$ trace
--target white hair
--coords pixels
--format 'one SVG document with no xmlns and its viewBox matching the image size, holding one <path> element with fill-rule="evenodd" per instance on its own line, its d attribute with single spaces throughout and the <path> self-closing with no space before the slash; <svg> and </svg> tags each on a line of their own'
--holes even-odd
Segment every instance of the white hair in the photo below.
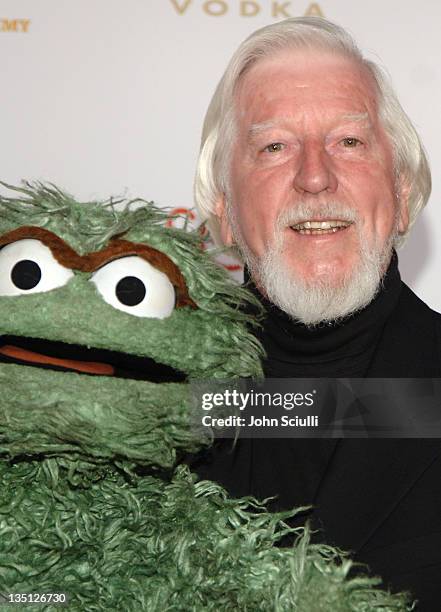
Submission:
<svg viewBox="0 0 441 612">
<path fill-rule="evenodd" d="M 205 118 L 194 186 L 195 203 L 202 218 L 208 221 L 208 226 L 215 242 L 221 244 L 218 219 L 215 214 L 215 206 L 221 196 L 229 193 L 229 169 L 236 124 L 235 105 L 235 94 L 239 80 L 250 67 L 261 59 L 272 55 L 285 48 L 322 50 L 347 56 L 358 62 L 368 70 L 376 84 L 379 117 L 392 145 L 397 190 L 402 182 L 411 188 L 408 198 L 409 218 L 409 230 L 420 211 L 427 202 L 431 189 L 431 177 L 428 163 L 421 140 L 411 122 L 401 106 L 384 70 L 373 62 L 365 59 L 351 36 L 342 28 L 320 17 L 299 17 L 287 19 L 257 30 L 238 47 L 216 89 Z"/>
</svg>

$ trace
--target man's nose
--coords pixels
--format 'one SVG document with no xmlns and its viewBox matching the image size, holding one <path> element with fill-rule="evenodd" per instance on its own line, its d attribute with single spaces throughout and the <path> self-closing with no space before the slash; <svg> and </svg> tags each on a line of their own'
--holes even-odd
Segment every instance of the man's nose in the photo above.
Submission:
<svg viewBox="0 0 441 612">
<path fill-rule="evenodd" d="M 303 144 L 299 165 L 296 172 L 294 180 L 294 189 L 300 193 L 305 193 L 318 194 L 324 191 L 334 192 L 337 188 L 338 183 L 333 168 L 332 160 L 323 145 L 317 142 L 308 142 Z"/>
</svg>

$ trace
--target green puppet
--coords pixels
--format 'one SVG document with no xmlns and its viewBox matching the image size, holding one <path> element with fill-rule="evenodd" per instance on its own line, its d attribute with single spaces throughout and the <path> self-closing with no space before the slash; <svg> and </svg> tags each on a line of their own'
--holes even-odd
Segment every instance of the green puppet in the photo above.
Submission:
<svg viewBox="0 0 441 612">
<path fill-rule="evenodd" d="M 79 203 L 53 186 L 26 184 L 0 199 L 0 601 L 22 602 L 30 610 L 57 610 L 66 593 L 68 610 L 105 611 L 214 610 L 332 612 L 404 611 L 412 609 L 406 595 L 392 595 L 377 588 L 380 580 L 366 577 L 348 578 L 351 561 L 334 548 L 309 543 L 307 528 L 295 530 L 296 542 L 292 549 L 274 546 L 290 530 L 284 522 L 290 513 L 269 514 L 261 503 L 251 499 L 232 500 L 218 484 L 198 480 L 180 461 L 184 453 L 195 452 L 208 442 L 191 425 L 189 417 L 189 380 L 205 378 L 225 379 L 260 376 L 261 349 L 248 328 L 243 304 L 252 299 L 245 290 L 235 285 L 201 248 L 199 234 L 165 227 L 166 213 L 145 202 Z"/>
</svg>

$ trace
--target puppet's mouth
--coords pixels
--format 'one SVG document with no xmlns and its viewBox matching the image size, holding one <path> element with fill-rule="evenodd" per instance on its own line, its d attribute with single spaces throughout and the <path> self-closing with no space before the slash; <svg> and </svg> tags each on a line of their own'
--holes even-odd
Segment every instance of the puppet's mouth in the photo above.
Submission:
<svg viewBox="0 0 441 612">
<path fill-rule="evenodd" d="M 187 378 L 186 374 L 167 365 L 161 364 L 148 357 L 141 357 L 104 349 L 89 348 L 82 346 L 53 341 L 15 336 L 1 336 L 0 341 L 0 362 L 33 366 L 60 371 L 73 371 L 84 374 L 106 376 L 142 380 L 158 383 L 173 382 L 184 382 Z"/>
</svg>

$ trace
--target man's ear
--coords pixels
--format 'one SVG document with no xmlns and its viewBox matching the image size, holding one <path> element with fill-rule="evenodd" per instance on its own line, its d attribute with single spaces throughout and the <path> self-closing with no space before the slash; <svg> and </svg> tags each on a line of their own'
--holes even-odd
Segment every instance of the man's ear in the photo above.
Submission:
<svg viewBox="0 0 441 612">
<path fill-rule="evenodd" d="M 232 246 L 234 243 L 231 226 L 229 220 L 226 198 L 225 194 L 221 194 L 216 202 L 215 209 L 214 211 L 219 221 L 220 231 L 220 236 L 225 246 Z"/>
<path fill-rule="evenodd" d="M 399 234 L 405 234 L 408 228 L 409 224 L 409 199 L 411 188 L 410 182 L 404 176 L 400 181 L 399 187 L 397 191 L 397 200 L 399 208 L 398 228 Z"/>
</svg>

